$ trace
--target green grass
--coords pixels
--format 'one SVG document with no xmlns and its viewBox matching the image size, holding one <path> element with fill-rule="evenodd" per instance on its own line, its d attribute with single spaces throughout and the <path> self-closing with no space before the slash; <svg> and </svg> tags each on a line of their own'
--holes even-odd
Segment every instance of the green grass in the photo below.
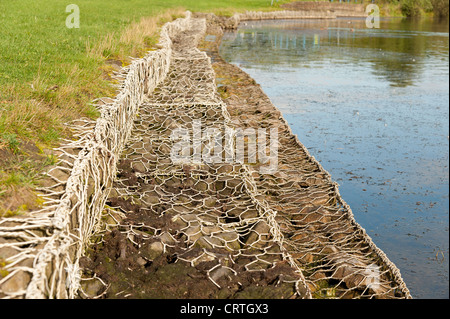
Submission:
<svg viewBox="0 0 450 319">
<path fill-rule="evenodd" d="M 204 11 L 226 10 L 231 7 L 242 10 L 247 9 L 258 9 L 269 6 L 271 0 L 217 1 L 212 0 L 200 1 L 160 0 L 96 1 L 79 0 L 75 2 L 80 7 L 80 29 L 70 29 L 65 26 L 66 17 L 70 14 L 65 12 L 66 5 L 71 2 L 59 0 L 52 0 L 50 6 L 46 0 L 21 0 L 17 1 L 0 1 L 0 20 L 1 24 L 0 51 L 1 62 L 0 69 L 0 86 L 15 84 L 22 85 L 41 78 L 46 85 L 63 84 L 73 81 L 74 69 L 86 76 L 97 67 L 99 61 L 86 55 L 86 45 L 87 41 L 94 43 L 109 33 L 115 33 L 112 41 L 117 42 L 121 31 L 132 23 L 146 16 L 154 16 L 170 8 L 183 7 L 191 10 Z M 104 56 L 110 56 L 116 54 L 115 50 L 106 50 Z M 43 96 L 51 100 L 52 96 Z"/>
<path fill-rule="evenodd" d="M 59 0 L 22 0 L 10 1 L 0 0 L 0 209 L 3 201 L 26 188 L 34 188 L 38 174 L 52 163 L 46 154 L 48 150 L 58 145 L 61 138 L 72 138 L 65 123 L 82 117 L 97 118 L 100 113 L 90 104 L 93 99 L 104 96 L 113 96 L 116 92 L 111 80 L 111 75 L 115 68 L 107 63 L 109 59 L 123 65 L 129 64 L 129 56 L 140 57 L 158 41 L 159 27 L 166 22 L 181 16 L 185 10 L 209 12 L 227 15 L 248 10 L 271 10 L 270 0 L 197 0 L 193 1 L 171 0 L 79 0 L 70 2 Z M 72 3 L 78 5 L 80 12 L 80 28 L 66 28 L 66 19 L 70 12 L 66 12 L 66 6 Z M 277 6 L 290 1 L 277 1 Z"/>
</svg>

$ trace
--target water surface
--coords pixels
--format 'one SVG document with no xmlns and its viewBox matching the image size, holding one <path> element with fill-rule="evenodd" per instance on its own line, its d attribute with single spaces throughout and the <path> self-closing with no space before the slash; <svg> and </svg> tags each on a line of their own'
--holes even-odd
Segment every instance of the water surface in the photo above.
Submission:
<svg viewBox="0 0 450 319">
<path fill-rule="evenodd" d="M 333 20 L 289 20 L 248 22 L 241 25 L 237 32 L 231 32 L 224 35 L 220 51 L 225 60 L 238 65 L 258 82 L 272 101 L 281 111 L 301 141 L 340 185 L 340 193 L 353 210 L 356 219 L 367 231 L 374 241 L 399 268 L 414 298 L 449 298 L 449 172 L 449 42 L 448 23 L 429 20 L 414 21 L 403 19 L 382 19 L 380 29 L 366 29 L 364 19 L 338 19 Z"/>
</svg>

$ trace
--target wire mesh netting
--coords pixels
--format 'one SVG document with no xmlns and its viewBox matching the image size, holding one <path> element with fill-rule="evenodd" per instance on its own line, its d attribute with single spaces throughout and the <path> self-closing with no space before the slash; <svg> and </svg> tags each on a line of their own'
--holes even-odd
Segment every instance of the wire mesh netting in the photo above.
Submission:
<svg viewBox="0 0 450 319">
<path fill-rule="evenodd" d="M 2 292 L 7 297 L 46 297 L 71 298 L 90 294 L 80 285 L 80 281 L 97 280 L 104 287 L 95 290 L 94 297 L 136 296 L 131 286 L 122 291 L 109 290 L 114 279 L 112 275 L 102 277 L 99 265 L 86 272 L 88 262 L 83 262 L 85 277 L 81 277 L 80 260 L 96 261 L 95 253 L 83 257 L 94 237 L 97 252 L 106 248 L 109 238 L 125 238 L 114 247 L 113 258 L 124 261 L 131 256 L 143 269 L 153 264 L 162 254 L 169 263 L 189 266 L 199 274 L 187 272 L 198 281 L 205 279 L 218 291 L 229 291 L 234 284 L 240 292 L 243 285 L 264 285 L 273 290 L 283 286 L 283 292 L 270 297 L 291 298 L 402 298 L 411 297 L 397 269 L 356 222 L 350 209 L 340 196 L 337 185 L 298 140 L 280 114 L 267 99 L 251 105 L 237 99 L 233 108 L 240 108 L 240 113 L 229 112 L 230 103 L 222 101 L 216 89 L 215 75 L 209 56 L 196 47 L 206 33 L 206 19 L 194 19 L 188 12 L 187 17 L 165 25 L 161 33 L 161 49 L 134 63 L 122 73 L 123 81 L 118 98 L 102 107 L 102 116 L 97 122 L 79 121 L 80 140 L 61 148 L 61 161 L 52 175 L 56 183 L 46 189 L 49 207 L 23 218 L 0 220 L 0 252 L 7 251 L 8 275 L 0 280 Z M 4 289 L 9 280 L 20 272 L 30 275 L 30 283 L 22 290 Z M 267 155 L 276 155 L 276 170 L 267 170 Z M 71 175 L 66 182 L 63 175 Z"/>
<path fill-rule="evenodd" d="M 209 57 L 196 48 L 199 34 L 204 34 L 204 20 L 193 20 L 191 29 L 173 38 L 174 47 L 168 76 L 141 106 L 132 135 L 121 160 L 121 171 L 115 186 L 115 197 L 129 200 L 112 208 L 126 214 L 131 212 L 126 203 L 136 205 L 152 221 L 146 223 L 144 219 L 124 219 L 120 224 L 121 230 L 139 249 L 142 245 L 140 232 L 147 231 L 145 238 L 172 255 L 172 262 L 187 263 L 194 267 L 204 263 L 209 265 L 206 271 L 207 278 L 220 289 L 245 272 L 265 272 L 284 262 L 290 266 L 283 281 L 295 283 L 294 298 L 405 298 L 409 293 L 396 268 L 376 246 L 355 221 L 349 207 L 340 197 L 337 186 L 292 133 L 280 115 L 271 104 L 258 103 L 256 109 L 243 104 L 238 116 L 230 116 L 216 89 L 215 76 Z M 237 161 L 239 134 L 245 128 L 262 128 L 266 131 L 276 127 L 278 139 L 270 141 L 264 152 L 270 153 L 270 148 L 276 143 L 278 170 L 269 174 L 261 170 L 267 163 L 251 160 L 258 152 L 254 146 L 268 143 L 267 135 L 256 135 L 242 140 L 244 159 Z M 179 151 L 186 153 L 174 162 L 173 154 L 177 144 L 173 132 L 181 132 L 180 138 L 187 136 Z M 251 117 L 260 112 L 260 118 Z M 216 153 L 215 142 L 220 146 Z"/>
<path fill-rule="evenodd" d="M 246 165 L 229 160 L 225 162 L 227 148 L 221 149 L 215 161 L 211 160 L 215 149 L 211 137 L 201 133 L 213 128 L 216 135 L 225 136 L 232 142 L 232 133 L 226 108 L 216 92 L 214 73 L 208 56 L 197 49 L 196 45 L 205 32 L 206 23 L 203 19 L 194 19 L 190 30 L 179 34 L 172 39 L 174 44 L 170 68 L 165 81 L 161 83 L 141 106 L 129 141 L 122 155 L 118 179 L 114 186 L 114 198 L 122 199 L 122 205 L 111 207 L 115 211 L 119 211 L 128 216 L 120 224 L 119 229 L 138 249 L 145 245 L 141 241 L 149 240 L 155 246 L 176 255 L 176 262 L 187 263 L 193 267 L 209 265 L 205 276 L 219 289 L 226 286 L 229 277 L 257 276 L 263 271 L 284 265 L 284 277 L 277 282 L 291 284 L 293 293 L 304 297 L 307 288 L 300 270 L 282 247 L 279 226 L 275 221 L 273 212 L 258 200 L 255 186 Z M 194 134 L 197 125 L 200 132 L 197 146 L 187 147 L 188 155 L 174 162 L 174 151 L 177 141 L 172 134 L 181 128 Z M 130 218 L 129 204 L 139 206 L 140 219 Z M 153 261 L 146 256 L 148 263 Z"/>
<path fill-rule="evenodd" d="M 267 130 L 276 127 L 278 132 L 277 171 L 273 174 L 262 174 L 259 165 L 248 165 L 257 189 L 272 210 L 276 211 L 276 219 L 283 237 L 283 245 L 302 270 L 312 297 L 317 298 L 412 298 L 403 280 L 398 269 L 374 243 L 364 230 L 355 220 L 352 212 L 339 193 L 338 184 L 332 181 L 330 174 L 313 157 L 292 132 L 288 124 L 254 80 L 236 66 L 228 64 L 218 56 L 218 44 L 222 35 L 212 26 L 210 40 L 217 36 L 216 40 L 205 41 L 202 46 L 215 59 L 214 68 L 222 86 L 219 87 L 224 97 L 233 124 L 237 127 L 254 129 L 263 127 Z"/>
</svg>

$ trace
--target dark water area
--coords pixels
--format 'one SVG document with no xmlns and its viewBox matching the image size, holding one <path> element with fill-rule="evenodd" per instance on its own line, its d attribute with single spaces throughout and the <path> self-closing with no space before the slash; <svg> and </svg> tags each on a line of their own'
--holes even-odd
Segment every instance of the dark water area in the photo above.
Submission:
<svg viewBox="0 0 450 319">
<path fill-rule="evenodd" d="M 367 231 L 374 241 L 398 267 L 414 298 L 449 298 L 449 40 L 448 21 L 393 19 L 382 19 L 379 30 L 366 28 L 365 19 L 342 19 L 331 20 L 287 20 L 250 22 L 242 23 L 238 30 L 224 34 L 220 52 L 225 60 L 239 66 L 260 84 L 275 106 L 279 108 L 300 140 L 339 184 L 341 194 L 353 210 L 356 219 Z"/>
</svg>

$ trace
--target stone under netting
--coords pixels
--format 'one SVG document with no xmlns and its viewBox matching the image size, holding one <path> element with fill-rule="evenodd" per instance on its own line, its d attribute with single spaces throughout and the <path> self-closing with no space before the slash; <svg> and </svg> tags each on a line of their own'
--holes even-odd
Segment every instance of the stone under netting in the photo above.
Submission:
<svg viewBox="0 0 450 319">
<path fill-rule="evenodd" d="M 299 143 L 287 128 L 280 126 L 280 120 L 259 122 L 260 126 L 269 129 L 274 125 L 281 133 L 278 148 L 278 170 L 272 174 L 260 174 L 261 163 L 248 164 L 250 139 L 245 140 L 245 162 L 227 161 L 226 147 L 220 155 L 219 163 L 207 163 L 204 156 L 214 154 L 214 145 L 205 133 L 199 137 L 198 150 L 195 149 L 195 125 L 201 126 L 203 132 L 215 127 L 220 133 L 222 146 L 227 140 L 232 142 L 231 153 L 236 146 L 236 133 L 238 129 L 216 91 L 215 76 L 208 56 L 196 48 L 199 33 L 203 35 L 204 21 L 194 21 L 192 29 L 173 38 L 174 49 L 167 78 L 142 105 L 131 137 L 121 160 L 119 178 L 116 183 L 113 203 L 118 203 L 117 198 L 127 198 L 126 203 L 139 207 L 139 211 L 145 218 L 125 218 L 129 211 L 126 204 L 110 208 L 125 214 L 119 228 L 138 249 L 150 241 L 154 251 L 171 256 L 172 262 L 185 263 L 203 270 L 207 278 L 221 290 L 243 273 L 262 272 L 275 268 L 278 263 L 285 262 L 291 270 L 278 282 L 293 283 L 293 298 L 327 297 L 337 298 L 405 297 L 405 292 L 382 254 L 354 221 L 348 206 L 341 199 L 336 186 L 329 176 Z M 187 156 L 175 165 L 171 155 L 177 140 L 173 140 L 173 132 L 181 128 L 187 131 Z M 141 263 L 149 265 L 153 259 L 147 254 Z M 196 155 L 202 154 L 202 162 L 195 161 Z M 144 223 L 146 219 L 154 219 L 153 224 Z"/>
<path fill-rule="evenodd" d="M 115 176 L 109 197 L 90 198 L 90 202 L 99 202 L 99 213 L 82 224 L 84 244 L 80 246 L 74 262 L 66 259 L 65 267 L 55 268 L 61 273 L 57 277 L 49 275 L 55 283 L 65 277 L 65 283 L 73 281 L 70 297 L 112 298 L 123 297 L 182 297 L 176 287 L 189 297 L 250 298 L 411 298 L 410 294 L 396 267 L 375 244 L 355 220 L 350 208 L 341 197 L 336 183 L 292 133 L 287 123 L 271 104 L 261 103 L 258 109 L 244 108 L 238 113 L 232 112 L 217 92 L 216 77 L 209 56 L 197 48 L 207 32 L 207 20 L 193 18 L 189 15 L 163 30 L 167 35 L 161 42 L 171 49 L 166 52 L 165 76 L 153 85 L 145 84 L 145 97 L 138 102 L 130 132 L 122 139 L 124 144 L 103 167 L 91 166 L 88 173 L 101 175 L 100 180 L 107 180 L 102 172 L 109 169 Z M 194 287 L 205 290 L 201 296 L 177 281 L 175 287 L 157 272 L 165 269 L 173 272 L 166 277 L 182 281 L 183 277 L 176 276 L 174 268 L 181 272 Z M 276 170 L 267 170 L 272 152 L 276 154 Z M 5 236 L 8 225 L 3 227 L 0 220 L 0 235 Z M 71 276 L 64 276 L 63 271 L 74 268 Z M 259 120 L 249 120 L 251 114 L 259 114 Z M 97 188 L 106 188 L 109 181 L 104 181 Z M 84 182 L 84 189 L 93 188 L 90 183 Z M 56 222 L 45 217 L 50 227 Z M 148 287 L 137 287 L 136 283 L 145 283 Z M 130 279 L 134 275 L 148 278 Z M 97 285 L 84 285 L 95 281 Z M 57 287 L 52 281 L 48 286 Z M 93 125 L 87 122 L 85 128 Z M 30 252 L 24 248 L 24 255 Z"/>
</svg>

